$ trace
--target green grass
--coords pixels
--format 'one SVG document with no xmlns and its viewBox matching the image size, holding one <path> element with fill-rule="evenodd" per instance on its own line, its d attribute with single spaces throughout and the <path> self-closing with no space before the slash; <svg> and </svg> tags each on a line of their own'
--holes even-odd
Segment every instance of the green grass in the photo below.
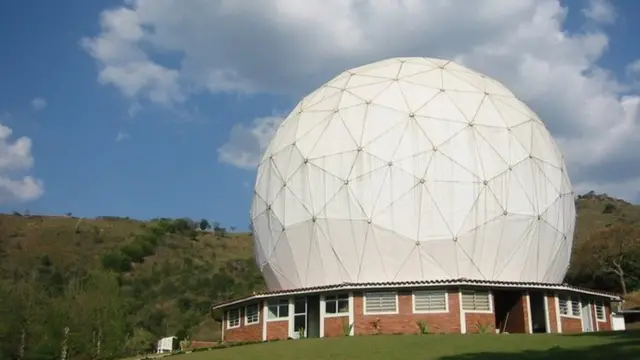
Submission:
<svg viewBox="0 0 640 360">
<path fill-rule="evenodd" d="M 576 360 L 607 359 L 640 359 L 640 331 L 632 332 L 601 333 L 566 335 L 531 335 L 515 334 L 493 335 L 390 335 L 345 337 L 320 339 L 290 340 L 197 352 L 169 357 L 170 360 L 240 360 L 250 359 L 273 360 L 303 359 L 308 360 L 340 359 L 359 360 L 417 359 L 424 360 L 498 360 L 514 359 L 523 360 L 543 359 Z"/>
</svg>

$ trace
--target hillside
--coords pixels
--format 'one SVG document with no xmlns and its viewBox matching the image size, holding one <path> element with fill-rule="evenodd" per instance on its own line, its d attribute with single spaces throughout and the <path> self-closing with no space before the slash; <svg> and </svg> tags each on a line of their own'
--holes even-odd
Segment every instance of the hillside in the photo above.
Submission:
<svg viewBox="0 0 640 360">
<path fill-rule="evenodd" d="M 52 217 L 12 215 L 0 215 L 0 302 L 11 305 L 0 308 L 0 336 L 10 334 L 16 343 L 23 343 L 26 348 L 33 349 L 29 342 L 50 341 L 50 348 L 36 351 L 46 352 L 59 347 L 64 326 L 70 326 L 70 336 L 76 345 L 84 335 L 85 342 L 98 341 L 108 321 L 120 342 L 117 351 L 136 352 L 149 348 L 157 337 L 173 334 L 203 341 L 217 339 L 219 328 L 208 315 L 211 303 L 265 288 L 254 262 L 251 235 L 247 233 L 229 233 L 217 226 L 215 230 L 199 231 L 197 223 L 186 219 L 162 219 L 145 222 L 113 217 L 81 219 L 68 216 Z M 625 254 L 624 281 L 629 293 L 640 287 L 640 243 L 626 241 L 640 232 L 640 206 L 590 192 L 577 199 L 578 219 L 574 253 L 567 280 L 573 284 L 620 292 L 620 276 L 604 268 L 613 260 L 617 260 L 621 248 Z M 46 328 L 34 320 L 51 316 Z M 5 345 L 4 354 L 15 354 L 17 348 Z M 28 337 L 14 330 L 33 327 Z M 618 229 L 624 229 L 624 247 L 619 247 L 620 238 Z M 80 355 L 87 349 L 74 349 Z M 598 261 L 594 261 L 594 254 L 599 254 Z"/>
</svg>

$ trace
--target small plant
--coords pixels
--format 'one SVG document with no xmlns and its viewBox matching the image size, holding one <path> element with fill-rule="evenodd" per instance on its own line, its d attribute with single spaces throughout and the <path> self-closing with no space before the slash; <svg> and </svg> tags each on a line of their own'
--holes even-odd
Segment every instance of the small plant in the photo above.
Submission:
<svg viewBox="0 0 640 360">
<path fill-rule="evenodd" d="M 354 323 L 349 324 L 348 319 L 347 321 L 343 321 L 343 335 L 346 336 L 350 336 Z"/>
<path fill-rule="evenodd" d="M 305 337 L 305 331 L 304 327 L 300 327 L 298 330 L 298 336 L 299 334 L 298 338 L 301 339 Z"/>
<path fill-rule="evenodd" d="M 493 327 L 491 324 L 487 323 L 481 323 L 479 320 L 476 324 L 476 327 L 478 331 L 478 333 L 483 334 L 487 334 L 491 332 L 493 328 Z"/>
<path fill-rule="evenodd" d="M 380 334 L 381 330 L 381 325 L 380 327 L 381 319 L 379 318 L 377 318 L 371 322 L 371 324 L 374 330 L 375 334 Z"/>
<path fill-rule="evenodd" d="M 419 320 L 421 321 L 417 321 L 416 323 L 419 328 L 420 334 L 429 334 L 429 327 L 425 320 Z"/>
</svg>

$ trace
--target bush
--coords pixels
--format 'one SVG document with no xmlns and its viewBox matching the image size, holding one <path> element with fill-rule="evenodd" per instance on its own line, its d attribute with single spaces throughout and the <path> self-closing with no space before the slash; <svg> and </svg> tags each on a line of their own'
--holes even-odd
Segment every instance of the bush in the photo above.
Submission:
<svg viewBox="0 0 640 360">
<path fill-rule="evenodd" d="M 129 271 L 132 269 L 131 262 L 131 258 L 120 252 L 109 252 L 102 256 L 101 262 L 104 269 L 108 270 L 112 270 L 120 273 Z"/>
</svg>

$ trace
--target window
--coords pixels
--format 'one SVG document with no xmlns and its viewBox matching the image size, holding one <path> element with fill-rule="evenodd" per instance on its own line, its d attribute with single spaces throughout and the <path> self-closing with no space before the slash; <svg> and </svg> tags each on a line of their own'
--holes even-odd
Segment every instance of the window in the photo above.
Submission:
<svg viewBox="0 0 640 360">
<path fill-rule="evenodd" d="M 333 295 L 325 297 L 325 313 L 328 315 L 333 315 L 348 314 L 349 310 L 349 294 L 341 294 L 339 295 Z"/>
<path fill-rule="evenodd" d="M 251 304 L 253 305 L 248 305 L 245 310 L 245 324 L 248 325 L 254 324 L 258 323 L 260 318 L 259 313 L 260 315 L 259 308 L 259 304 Z"/>
<path fill-rule="evenodd" d="M 413 308 L 414 306 L 414 312 L 448 312 L 447 296 L 447 292 L 444 290 L 423 290 L 421 291 L 415 291 L 413 299 L 414 301 Z"/>
<path fill-rule="evenodd" d="M 578 317 L 581 315 L 580 302 L 578 298 L 565 295 L 561 295 L 559 298 L 559 310 L 561 315 L 566 316 L 573 316 Z"/>
<path fill-rule="evenodd" d="M 477 311 L 490 312 L 491 310 L 490 296 L 489 291 L 485 290 L 462 290 L 462 306 L 463 310 L 470 311 Z"/>
<path fill-rule="evenodd" d="M 227 327 L 228 329 L 240 327 L 240 309 L 234 309 L 232 310 L 228 310 L 227 313 Z"/>
<path fill-rule="evenodd" d="M 602 301 L 598 301 L 595 303 L 596 309 L 596 316 L 598 321 L 606 321 L 605 314 L 606 314 L 605 309 L 604 303 Z"/>
<path fill-rule="evenodd" d="M 376 313 L 397 313 L 397 294 L 394 292 L 372 292 L 368 293 L 365 293 L 365 313 L 371 314 Z"/>
<path fill-rule="evenodd" d="M 268 301 L 268 318 L 271 320 L 281 319 L 288 318 L 289 314 L 289 303 L 288 299 L 281 299 L 275 300 Z"/>
</svg>

